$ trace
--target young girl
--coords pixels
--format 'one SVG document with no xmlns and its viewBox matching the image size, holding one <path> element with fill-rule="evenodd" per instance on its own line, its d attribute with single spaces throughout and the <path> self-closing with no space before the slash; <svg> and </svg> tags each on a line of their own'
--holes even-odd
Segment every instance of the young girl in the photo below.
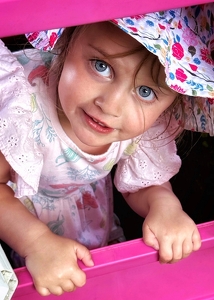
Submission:
<svg viewBox="0 0 214 300">
<path fill-rule="evenodd" d="M 160 262 L 176 262 L 200 247 L 200 238 L 196 225 L 183 211 L 168 181 L 179 170 L 180 160 L 176 153 L 174 138 L 180 131 L 170 111 L 180 102 L 177 92 L 166 85 L 164 69 L 157 57 L 150 52 L 138 41 L 110 22 L 105 22 L 65 29 L 54 50 L 56 54 L 52 60 L 49 72 L 50 55 L 36 50 L 28 50 L 12 55 L 1 42 L 0 78 L 1 82 L 0 145 L 1 154 L 0 159 L 0 208 L 1 212 L 0 227 L 0 238 L 10 245 L 25 261 L 27 267 L 32 276 L 37 291 L 42 295 L 54 294 L 59 295 L 66 291 L 71 291 L 85 284 L 85 274 L 77 265 L 78 258 L 88 267 L 93 266 L 93 261 L 89 249 L 103 246 L 122 237 L 122 232 L 113 215 L 112 190 L 109 172 L 116 163 L 117 165 L 115 184 L 128 203 L 137 213 L 146 218 L 143 225 L 143 236 L 146 243 L 159 251 Z M 39 37 L 40 45 L 46 42 Z M 35 35 L 29 35 L 30 41 L 34 39 Z M 55 36 L 52 30 L 51 39 Z"/>
</svg>

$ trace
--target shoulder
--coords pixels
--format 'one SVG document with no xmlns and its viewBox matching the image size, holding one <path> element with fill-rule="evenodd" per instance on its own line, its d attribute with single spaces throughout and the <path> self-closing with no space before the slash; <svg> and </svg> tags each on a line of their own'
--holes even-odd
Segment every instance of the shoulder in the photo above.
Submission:
<svg viewBox="0 0 214 300">
<path fill-rule="evenodd" d="M 181 164 L 181 160 L 177 154 L 177 150 L 173 133 L 174 128 L 173 125 L 167 127 L 167 120 L 164 118 L 159 118 L 152 127 L 139 137 L 134 140 L 130 144 L 125 150 L 122 158 L 118 163 L 115 178 L 115 183 L 118 189 L 122 192 L 135 192 L 140 189 L 153 185 L 157 185 L 162 184 L 167 181 L 178 172 Z"/>
</svg>

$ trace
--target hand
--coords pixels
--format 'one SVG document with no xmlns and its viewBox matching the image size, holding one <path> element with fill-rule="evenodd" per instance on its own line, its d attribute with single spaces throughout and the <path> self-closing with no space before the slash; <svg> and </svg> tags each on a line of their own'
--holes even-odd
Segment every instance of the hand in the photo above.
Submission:
<svg viewBox="0 0 214 300">
<path fill-rule="evenodd" d="M 69 292 L 74 291 L 76 287 L 80 287 L 84 285 L 86 281 L 86 275 L 79 267 L 76 260 L 79 259 L 88 267 L 94 266 L 89 250 L 84 246 L 73 240 L 58 236 L 48 231 L 39 238 L 30 248 L 26 257 L 26 266 L 30 273 L 33 279 L 36 290 L 43 296 L 51 294 L 60 295 L 64 292 Z"/>
<path fill-rule="evenodd" d="M 183 258 L 189 256 L 191 252 L 199 249 L 201 245 L 200 235 L 198 231 L 197 227 L 191 218 L 183 211 L 181 207 L 177 206 L 169 206 L 159 205 L 155 209 L 151 209 L 144 222 L 143 227 L 143 238 L 146 244 L 154 248 L 159 251 L 159 261 L 162 263 L 173 263 L 178 261 Z"/>
</svg>

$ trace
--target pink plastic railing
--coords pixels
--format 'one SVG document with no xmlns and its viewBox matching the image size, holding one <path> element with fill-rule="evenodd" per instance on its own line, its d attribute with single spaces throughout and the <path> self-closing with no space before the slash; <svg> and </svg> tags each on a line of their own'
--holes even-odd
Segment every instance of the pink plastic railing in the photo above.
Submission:
<svg viewBox="0 0 214 300">
<path fill-rule="evenodd" d="M 59 297 L 51 295 L 46 297 L 39 296 L 35 290 L 30 276 L 25 267 L 15 270 L 19 281 L 18 287 L 12 299 L 15 300 L 52 300 L 56 299 L 65 300 L 111 300 L 175 300 L 198 299 L 214 299 L 214 222 L 208 222 L 198 226 L 202 239 L 202 246 L 200 250 L 193 253 L 187 258 L 175 264 L 171 264 L 161 265 L 158 261 L 158 253 L 143 243 L 142 239 L 138 239 L 131 241 L 102 248 L 91 251 L 95 264 L 94 268 L 85 268 L 81 263 L 80 266 L 85 270 L 87 277 L 87 282 L 85 286 L 72 293 L 66 293 Z"/>
<path fill-rule="evenodd" d="M 163 0 L 161 1 L 153 0 L 80 0 L 31 0 L 0 0 L 0 37 L 14 35 L 38 30 L 62 27 L 112 19 L 112 18 L 128 16 L 149 12 L 185 6 L 202 3 L 202 0 L 183 0 L 177 1 Z M 209 0 L 208 2 L 213 2 Z"/>
<path fill-rule="evenodd" d="M 107 300 L 111 299 L 124 300 L 175 300 L 198 299 L 214 299 L 214 222 L 209 222 L 198 226 L 203 240 L 201 249 L 182 261 L 172 265 L 159 265 L 157 252 L 147 246 L 139 239 L 91 251 L 95 262 L 95 267 L 87 269 L 82 266 L 87 275 L 87 284 L 82 288 L 78 289 L 73 293 L 68 293 L 58 297 L 52 295 L 45 298 L 38 295 L 34 288 L 30 275 L 25 268 L 15 269 L 19 282 L 18 287 L 12 299 L 17 300 L 36 300 L 43 299 L 52 300 L 56 299 L 65 300 L 82 300 L 88 299 Z M 0 0 L 0 37 L 15 35 L 38 30 L 63 27 L 105 20 L 114 18 L 179 7 L 198 4 L 204 2 L 201 0 L 186 0 L 174 1 L 164 0 L 160 1 L 150 0 L 115 0 L 111 1 L 101 0 L 7 0 Z"/>
</svg>

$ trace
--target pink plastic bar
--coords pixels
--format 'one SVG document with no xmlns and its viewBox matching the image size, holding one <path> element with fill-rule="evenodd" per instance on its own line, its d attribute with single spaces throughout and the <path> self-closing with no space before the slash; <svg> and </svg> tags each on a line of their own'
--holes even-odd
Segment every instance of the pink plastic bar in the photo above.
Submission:
<svg viewBox="0 0 214 300">
<path fill-rule="evenodd" d="M 112 0 L 63 0 L 39 0 L 35 1 L 31 0 L 0 0 L 0 37 L 16 35 L 38 30 L 63 27 L 88 23 L 112 19 L 112 18 L 128 16 L 149 12 L 197 4 L 204 2 L 203 0 L 182 0 L 178 1 L 164 0 Z M 211 0 L 207 0 L 206 2 L 212 2 Z"/>
<path fill-rule="evenodd" d="M 107 300 L 111 299 L 124 300 L 150 300 L 159 299 L 163 300 L 214 299 L 214 222 L 198 225 L 203 240 L 201 249 L 179 263 L 171 265 L 159 265 L 157 252 L 146 246 L 140 239 L 91 251 L 95 262 L 95 267 L 88 269 L 81 266 L 87 274 L 87 284 L 82 288 L 78 289 L 73 293 L 67 293 L 59 297 L 52 295 L 44 298 L 48 300 L 58 299 L 63 300 L 81 300 L 90 299 Z M 100 0 L 39 0 L 35 1 L 29 0 L 0 0 L 0 37 L 9 36 L 44 29 L 70 26 L 106 20 L 114 18 L 134 15 L 149 12 L 209 2 L 213 0 L 183 0 L 177 1 L 163 0 L 159 1 L 155 0 L 116 0 L 112 1 Z M 12 299 L 17 300 L 44 300 L 35 290 L 30 275 L 25 268 L 15 269 L 19 282 L 18 287 Z"/>
<path fill-rule="evenodd" d="M 198 225 L 199 230 L 202 238 L 202 246 L 200 250 L 193 253 L 187 258 L 175 264 L 161 265 L 158 261 L 158 253 L 143 243 L 142 239 L 138 239 L 131 241 L 91 251 L 96 266 L 92 268 L 85 268 L 81 265 L 87 275 L 87 282 L 85 286 L 72 293 L 66 293 L 59 297 L 51 295 L 44 298 L 50 300 L 60 299 L 61 300 L 83 300 L 88 299 L 107 300 L 111 299 L 124 300 L 153 300 L 157 299 L 166 300 L 207 299 L 214 299 L 214 221 Z M 15 270 L 19 283 L 18 287 L 12 299 L 13 300 L 45 300 L 35 290 L 30 276 L 25 267 Z"/>
</svg>

